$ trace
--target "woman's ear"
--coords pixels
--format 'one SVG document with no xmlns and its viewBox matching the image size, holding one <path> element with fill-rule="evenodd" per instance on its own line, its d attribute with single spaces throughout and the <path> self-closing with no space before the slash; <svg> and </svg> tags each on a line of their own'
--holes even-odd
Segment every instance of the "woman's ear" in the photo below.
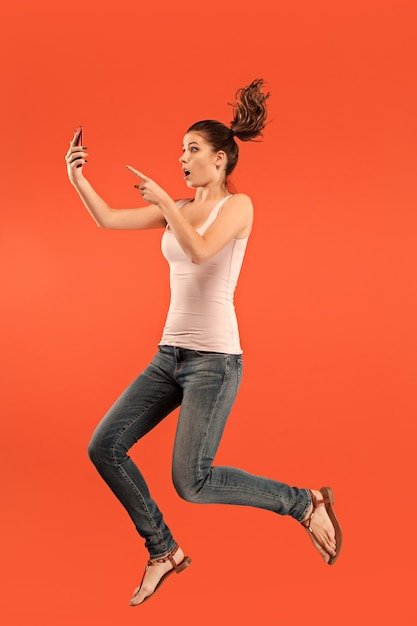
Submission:
<svg viewBox="0 0 417 626">
<path fill-rule="evenodd" d="M 215 162 L 217 167 L 221 167 L 221 166 L 226 164 L 226 153 L 223 151 L 221 150 L 216 153 L 216 158 Z"/>
</svg>

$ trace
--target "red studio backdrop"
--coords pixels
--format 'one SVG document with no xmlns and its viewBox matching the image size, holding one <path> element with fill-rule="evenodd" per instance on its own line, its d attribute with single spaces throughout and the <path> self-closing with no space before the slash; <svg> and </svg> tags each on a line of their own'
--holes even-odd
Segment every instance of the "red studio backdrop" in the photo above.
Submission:
<svg viewBox="0 0 417 626">
<path fill-rule="evenodd" d="M 145 5 L 129 0 L 113 5 L 91 0 L 76 4 L 19 0 L 2 7 L 1 292 L 2 412 L 1 497 L 2 623 L 8 626 L 106 626 L 124 624 L 295 624 L 414 624 L 415 500 L 416 334 L 416 103 L 417 3 L 405 0 L 280 1 L 263 6 L 236 0 L 216 0 L 198 5 L 161 0 Z M 176 199 L 187 194 L 178 161 L 184 132 L 195 120 L 211 118 L 229 122 L 235 91 L 261 76 L 271 93 L 268 124 L 262 142 L 243 145 L 233 185 L 253 198 L 256 219 L 236 296 L 245 363 L 243 382 L 215 461 L 311 489 L 331 484 L 344 533 L 344 549 L 335 567 L 324 566 L 304 530 L 292 520 L 251 508 L 195 505 L 180 500 L 171 483 L 170 464 L 177 414 L 172 415 L 132 451 L 179 542 L 194 559 L 190 570 L 171 581 L 144 607 L 129 608 L 130 593 L 139 581 L 148 556 L 129 519 L 87 459 L 86 448 L 93 429 L 111 403 L 155 354 L 169 299 L 167 266 L 160 252 L 160 232 L 119 232 L 97 229 L 66 178 L 64 157 L 75 126 L 83 123 L 89 158 L 85 175 L 113 207 L 140 205 L 134 179 L 124 166 L 129 163 L 155 179 Z"/>
</svg>

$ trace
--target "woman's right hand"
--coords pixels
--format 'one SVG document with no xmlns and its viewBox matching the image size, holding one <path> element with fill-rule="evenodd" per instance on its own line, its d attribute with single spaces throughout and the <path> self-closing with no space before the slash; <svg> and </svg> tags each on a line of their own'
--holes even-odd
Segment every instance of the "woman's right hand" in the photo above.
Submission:
<svg viewBox="0 0 417 626">
<path fill-rule="evenodd" d="M 77 146 L 78 133 L 75 133 L 73 138 L 70 142 L 69 148 L 65 158 L 67 165 L 67 171 L 70 182 L 74 184 L 83 178 L 83 166 L 87 162 L 86 158 L 88 155 L 85 151 L 85 146 Z"/>
</svg>

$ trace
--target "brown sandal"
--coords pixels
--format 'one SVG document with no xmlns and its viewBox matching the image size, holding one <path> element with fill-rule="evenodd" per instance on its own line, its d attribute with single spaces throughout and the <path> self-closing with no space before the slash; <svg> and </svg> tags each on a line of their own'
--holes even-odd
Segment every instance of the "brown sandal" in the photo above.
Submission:
<svg viewBox="0 0 417 626">
<path fill-rule="evenodd" d="M 130 602 L 130 606 L 138 606 L 143 603 L 155 594 L 165 580 L 174 572 L 178 574 L 180 573 L 192 563 L 191 558 L 187 556 L 177 565 L 173 557 L 179 548 L 178 544 L 166 557 L 159 559 L 149 560 L 147 564 L 140 584 L 135 591 Z M 174 567 L 163 575 L 157 584 L 154 590 L 150 595 L 146 596 L 142 602 L 136 604 L 132 601 L 136 597 L 140 590 L 146 573 L 149 567 L 157 563 L 164 563 L 169 560 Z"/>
<path fill-rule="evenodd" d="M 333 525 L 335 531 L 336 549 L 336 555 L 330 555 L 328 563 L 329 565 L 333 565 L 339 556 L 342 544 L 342 533 L 340 525 L 336 517 L 333 509 L 334 499 L 333 493 L 330 487 L 322 487 L 320 491 L 323 497 L 321 500 L 318 500 L 311 490 L 309 490 L 313 507 L 312 512 L 308 518 L 301 523 L 312 536 L 319 545 L 324 549 L 317 537 L 314 534 L 310 526 L 315 510 L 319 505 L 324 504 L 328 515 Z"/>
</svg>

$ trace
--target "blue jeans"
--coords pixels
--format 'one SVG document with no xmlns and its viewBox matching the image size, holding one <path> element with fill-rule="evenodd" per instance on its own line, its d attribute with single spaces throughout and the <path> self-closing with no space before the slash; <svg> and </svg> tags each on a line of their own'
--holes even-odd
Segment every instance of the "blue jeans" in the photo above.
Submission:
<svg viewBox="0 0 417 626">
<path fill-rule="evenodd" d="M 172 468 L 173 483 L 179 495 L 189 502 L 247 505 L 269 510 L 282 515 L 290 515 L 300 521 L 305 517 L 310 504 L 309 490 L 294 487 L 230 467 L 212 465 L 226 422 L 240 385 L 243 364 L 241 355 L 197 351 L 162 345 L 148 367 L 125 391 L 105 416 L 96 429 L 89 445 L 89 455 L 100 474 L 126 509 L 145 543 L 152 559 L 163 558 L 177 545 L 157 505 L 151 496 L 144 478 L 127 453 L 132 446 L 177 407 L 181 405 L 175 441 Z"/>
</svg>

